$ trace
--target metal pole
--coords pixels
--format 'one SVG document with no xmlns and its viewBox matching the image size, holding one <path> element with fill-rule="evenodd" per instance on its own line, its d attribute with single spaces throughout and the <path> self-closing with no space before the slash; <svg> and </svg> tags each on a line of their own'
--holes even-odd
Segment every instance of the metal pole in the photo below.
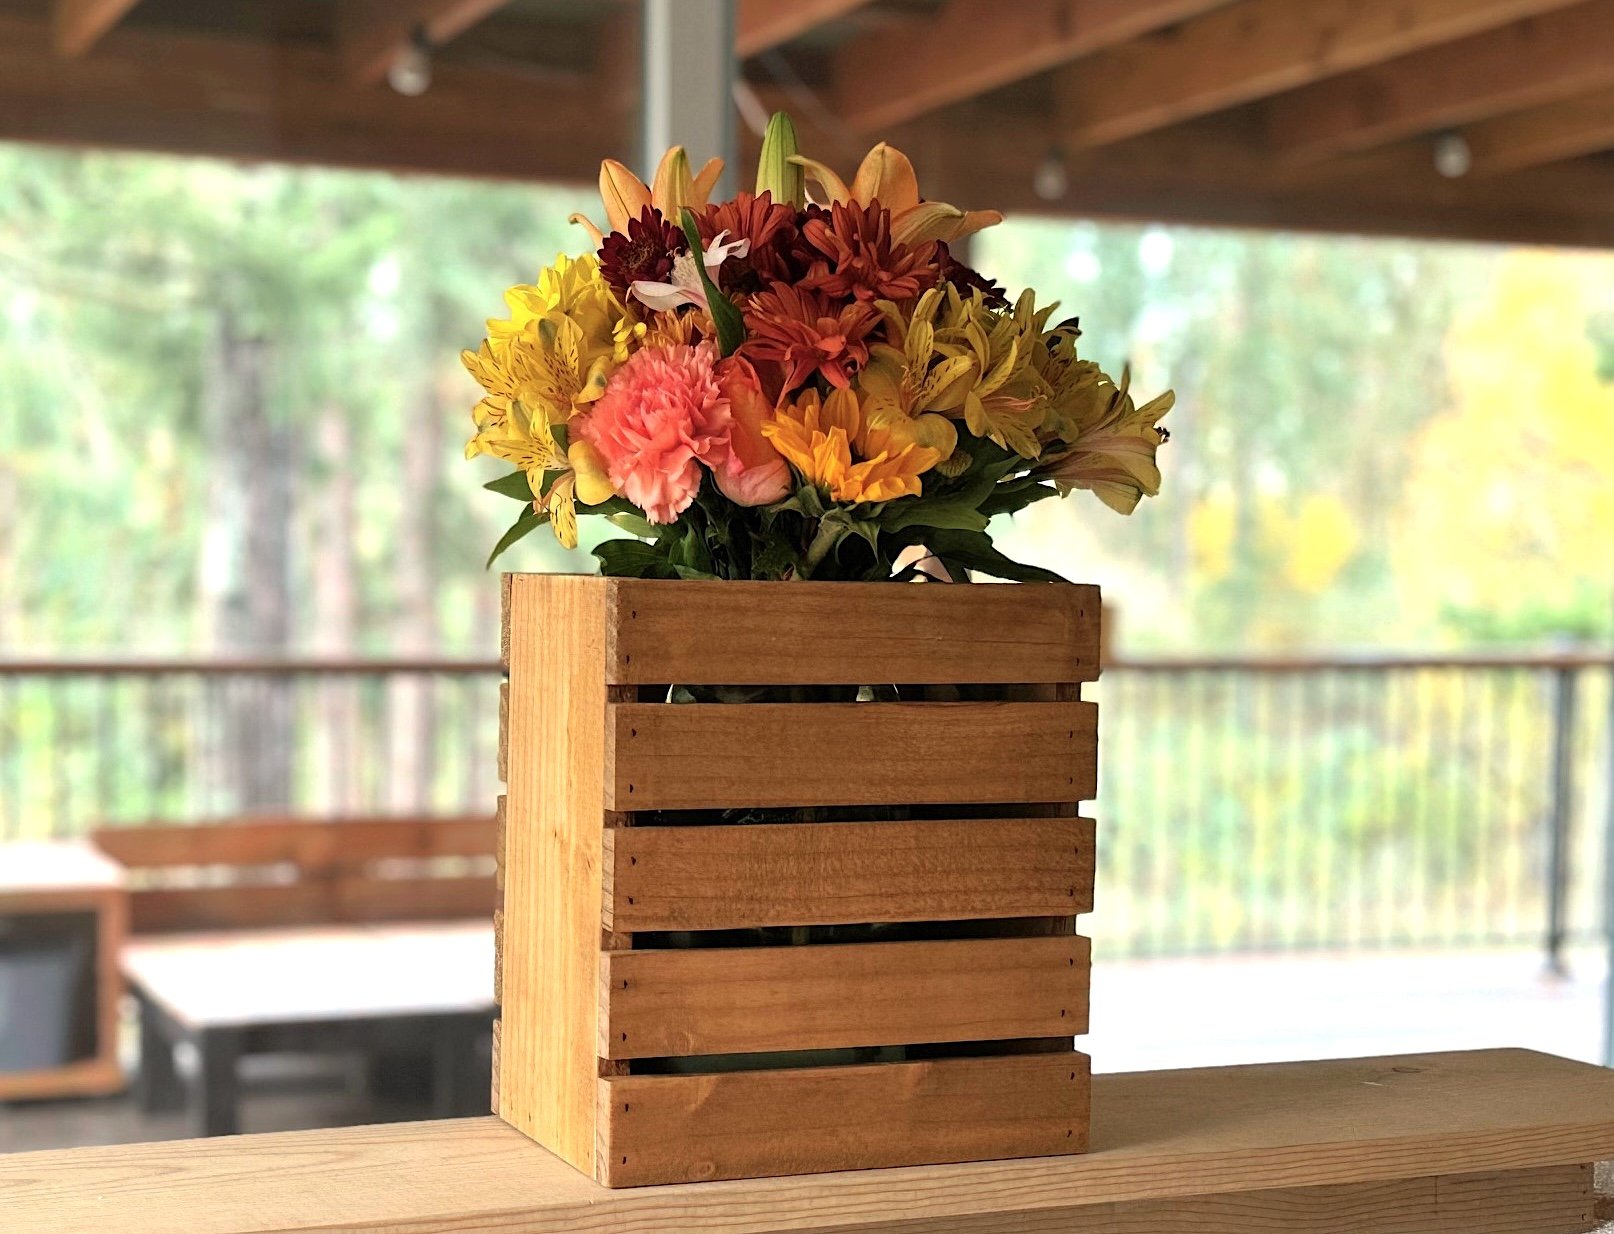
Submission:
<svg viewBox="0 0 1614 1234">
<path fill-rule="evenodd" d="M 1569 877 L 1571 815 L 1573 807 L 1573 746 L 1575 729 L 1577 670 L 1567 666 L 1554 669 L 1554 713 L 1551 758 L 1552 790 L 1549 838 L 1548 877 L 1547 969 L 1555 976 L 1568 975 L 1563 953 L 1567 932 L 1567 897 Z"/>
<path fill-rule="evenodd" d="M 644 0 L 643 75 L 640 163 L 647 181 L 663 151 L 674 145 L 684 145 L 696 170 L 711 156 L 724 158 L 726 167 L 713 199 L 732 196 L 737 153 L 733 88 L 737 69 L 734 48 L 735 0 Z"/>
</svg>

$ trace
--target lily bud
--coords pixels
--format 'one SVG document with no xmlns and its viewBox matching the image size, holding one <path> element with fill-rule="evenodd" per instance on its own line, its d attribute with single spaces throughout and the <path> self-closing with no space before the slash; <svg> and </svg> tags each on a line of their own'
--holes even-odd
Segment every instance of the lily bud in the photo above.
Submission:
<svg viewBox="0 0 1614 1234">
<path fill-rule="evenodd" d="M 667 150 L 657 167 L 650 193 L 652 203 L 668 220 L 678 220 L 684 207 L 692 204 L 693 180 L 689 159 L 684 146 L 675 146 Z"/>
<path fill-rule="evenodd" d="M 800 209 L 806 202 L 804 170 L 795 160 L 799 154 L 799 146 L 793 123 L 788 114 L 782 111 L 772 114 L 763 137 L 756 184 L 756 193 L 769 192 L 774 202 Z"/>
<path fill-rule="evenodd" d="M 625 165 L 614 159 L 606 159 L 601 164 L 600 191 L 606 212 L 608 227 L 611 231 L 626 233 L 628 220 L 639 217 L 645 207 L 651 203 L 651 194 L 642 181 Z"/>
</svg>

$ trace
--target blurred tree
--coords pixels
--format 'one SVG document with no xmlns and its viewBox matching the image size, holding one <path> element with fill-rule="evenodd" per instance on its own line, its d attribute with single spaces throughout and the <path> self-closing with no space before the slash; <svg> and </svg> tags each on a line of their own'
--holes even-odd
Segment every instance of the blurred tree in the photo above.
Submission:
<svg viewBox="0 0 1614 1234">
<path fill-rule="evenodd" d="M 1451 407 L 1424 427 L 1410 454 L 1414 465 L 1401 501 L 1403 524 L 1395 545 L 1399 588 L 1440 611 L 1453 631 L 1467 641 L 1523 642 L 1557 636 L 1606 639 L 1614 634 L 1614 420 L 1614 375 L 1607 372 L 1593 331 L 1614 287 L 1614 258 L 1586 256 L 1573 263 L 1551 253 L 1519 251 L 1504 258 L 1487 293 L 1465 307 L 1447 341 L 1453 394 Z"/>
</svg>

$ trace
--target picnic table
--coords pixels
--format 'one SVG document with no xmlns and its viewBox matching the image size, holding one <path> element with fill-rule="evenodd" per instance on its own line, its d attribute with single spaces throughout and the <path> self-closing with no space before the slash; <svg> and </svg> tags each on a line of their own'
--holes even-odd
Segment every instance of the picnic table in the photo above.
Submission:
<svg viewBox="0 0 1614 1234">
<path fill-rule="evenodd" d="M 95 842 L 128 872 L 132 937 L 121 953 L 121 968 L 140 1011 L 141 1063 L 135 1094 L 148 1112 L 190 1103 L 198 1135 L 232 1134 L 238 1129 L 239 1062 L 247 1055 L 279 1052 L 425 1054 L 431 1058 L 433 1108 L 442 1115 L 485 1111 L 494 1002 L 494 819 L 474 816 L 299 819 L 257 817 L 213 823 L 109 827 L 94 833 Z M 195 1049 L 198 1064 L 192 1084 L 181 1084 L 174 1053 L 180 1045 Z"/>
<path fill-rule="evenodd" d="M 139 1006 L 142 1064 L 135 1091 L 146 1110 L 174 1108 L 188 1099 L 198 1135 L 226 1135 L 238 1131 L 239 1061 L 248 1054 L 383 1049 L 430 1052 L 433 1112 L 444 1117 L 486 1109 L 488 1076 L 479 1051 L 494 1018 L 492 925 L 478 922 L 421 922 L 201 932 L 134 940 L 125 949 L 122 969 Z M 195 1049 L 199 1066 L 188 1092 L 176 1073 L 174 1050 L 183 1043 Z"/>
</svg>

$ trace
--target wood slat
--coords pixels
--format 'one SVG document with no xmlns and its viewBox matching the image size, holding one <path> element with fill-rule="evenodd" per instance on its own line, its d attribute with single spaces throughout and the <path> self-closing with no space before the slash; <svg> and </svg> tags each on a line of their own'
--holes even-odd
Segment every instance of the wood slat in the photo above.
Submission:
<svg viewBox="0 0 1614 1234">
<path fill-rule="evenodd" d="M 1268 119 L 1268 138 L 1273 149 L 1291 162 L 1310 162 L 1573 97 L 1614 84 L 1614 0 L 1587 0 L 1572 6 L 1316 84 L 1272 102 Z"/>
<path fill-rule="evenodd" d="M 447 920 L 490 915 L 497 895 L 490 877 L 369 879 L 361 877 L 315 880 L 284 884 L 150 889 L 130 893 L 131 929 L 137 933 L 159 933 L 190 930 L 252 928 L 285 925 L 412 920 Z"/>
<path fill-rule="evenodd" d="M 1074 1035 L 1086 1032 L 1091 945 L 1079 935 L 1055 937 L 625 951 L 602 956 L 599 1054 L 609 1058 L 639 1058 Z"/>
<path fill-rule="evenodd" d="M 337 41 L 348 79 L 357 85 L 379 83 L 397 55 L 409 45 L 418 29 L 431 47 L 439 47 L 506 5 L 509 0 L 337 0 Z"/>
<path fill-rule="evenodd" d="M 125 16 L 138 0 L 54 0 L 52 11 L 57 53 L 65 58 L 83 55 Z"/>
<path fill-rule="evenodd" d="M 1074 817 L 891 822 L 612 828 L 605 833 L 605 926 L 622 931 L 702 930 L 791 925 L 973 919 L 1086 913 L 1092 910 L 1095 831 L 1093 821 Z"/>
<path fill-rule="evenodd" d="M 604 592 L 599 578 L 529 575 L 512 576 L 506 614 L 509 674 L 508 741 L 520 757 L 510 759 L 505 814 L 499 1115 L 584 1171 L 592 1172 L 595 1144 L 596 1027 L 601 946 L 604 753 L 606 712 Z"/>
<path fill-rule="evenodd" d="M 1573 0 L 1310 0 L 1297 6 L 1292 0 L 1241 0 L 1150 37 L 1127 43 L 1075 65 L 1063 76 L 1060 141 L 1068 146 L 1093 146 L 1118 141 L 1505 24 L 1565 6 Z"/>
<path fill-rule="evenodd" d="M 92 837 L 96 846 L 130 870 L 224 866 L 259 866 L 290 863 L 304 870 L 331 870 L 387 858 L 425 859 L 456 856 L 475 857 L 492 855 L 495 844 L 495 821 L 489 816 L 398 818 L 260 818 L 179 825 L 122 826 L 97 829 Z"/>
<path fill-rule="evenodd" d="M 602 1181 L 613 1187 L 826 1171 L 942 1161 L 954 1162 L 1067 1153 L 1083 1149 L 1090 1087 L 1088 1058 L 1071 1053 L 716 1074 L 688 1084 L 679 1076 L 612 1076 L 599 1080 Z"/>
<path fill-rule="evenodd" d="M 736 25 L 736 54 L 742 57 L 753 56 L 793 40 L 816 27 L 843 17 L 868 4 L 871 0 L 739 0 Z"/>
<path fill-rule="evenodd" d="M 1486 176 L 1510 173 L 1584 155 L 1614 149 L 1614 89 L 1606 89 L 1562 102 L 1496 118 L 1465 128 L 1463 135 L 1471 150 L 1471 175 Z"/>
<path fill-rule="evenodd" d="M 626 811 L 741 807 L 1082 801 L 1096 796 L 1097 711 L 1093 703 L 1041 703 L 749 704 L 615 704 L 608 709 L 606 766 L 607 808 Z"/>
<path fill-rule="evenodd" d="M 944 106 L 969 99 L 1206 11 L 1226 0 L 1018 0 L 1008 5 L 996 0 L 951 0 L 936 13 L 917 16 L 888 30 L 844 42 L 834 60 L 834 106 L 842 122 L 872 135 Z M 984 200 L 968 204 L 992 205 Z"/>
<path fill-rule="evenodd" d="M 1098 587 L 1073 585 L 973 586 L 624 580 L 609 580 L 613 609 L 607 668 L 611 684 L 824 684 L 1080 682 L 1097 679 L 1101 604 Z"/>
</svg>

